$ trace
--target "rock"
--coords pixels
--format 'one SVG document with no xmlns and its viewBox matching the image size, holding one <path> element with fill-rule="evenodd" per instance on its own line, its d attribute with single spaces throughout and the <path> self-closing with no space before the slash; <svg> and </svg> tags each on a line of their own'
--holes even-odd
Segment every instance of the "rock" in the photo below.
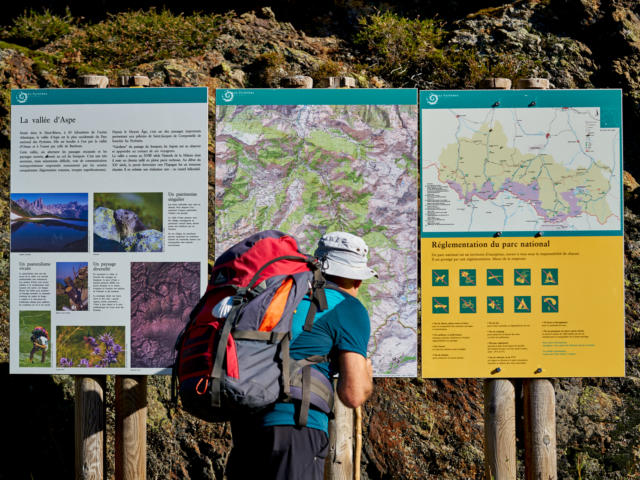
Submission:
<svg viewBox="0 0 640 480">
<path fill-rule="evenodd" d="M 295 76 L 286 77 L 282 78 L 280 84 L 284 88 L 313 88 L 313 78 L 306 76 L 299 75 Z"/>
<path fill-rule="evenodd" d="M 262 18 L 275 21 L 276 17 L 274 13 L 270 7 L 263 7 L 260 11 Z"/>
<path fill-rule="evenodd" d="M 93 226 L 94 234 L 102 238 L 107 240 L 120 241 L 120 237 L 117 231 L 114 216 L 114 211 L 105 207 L 99 206 L 94 211 L 94 224 Z"/>
<path fill-rule="evenodd" d="M 154 229 L 147 229 L 136 233 L 121 240 L 121 243 L 125 251 L 130 252 L 159 252 L 163 251 L 163 233 Z"/>
</svg>

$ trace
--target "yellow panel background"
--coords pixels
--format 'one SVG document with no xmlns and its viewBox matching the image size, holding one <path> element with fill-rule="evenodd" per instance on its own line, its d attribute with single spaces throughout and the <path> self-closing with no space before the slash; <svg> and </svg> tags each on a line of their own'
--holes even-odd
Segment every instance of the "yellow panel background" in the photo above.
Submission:
<svg viewBox="0 0 640 480">
<path fill-rule="evenodd" d="M 554 377 L 577 376 L 624 376 L 624 301 L 623 278 L 623 239 L 619 236 L 598 237 L 484 238 L 422 238 L 422 376 L 432 378 L 455 377 Z M 503 269 L 503 285 L 488 286 L 486 269 Z M 460 269 L 475 269 L 476 279 L 475 286 L 465 286 L 460 283 Z M 503 313 L 487 313 L 487 297 L 503 297 Z M 531 313 L 515 313 L 514 298 L 530 297 Z M 542 285 L 542 269 L 558 269 L 557 285 Z M 461 313 L 460 297 L 475 297 L 475 313 Z M 530 286 L 515 282 L 514 269 L 530 269 Z M 447 270 L 448 286 L 434 286 L 434 270 Z M 434 306 L 434 298 L 448 298 L 448 313 L 432 313 L 445 308 Z M 456 247 L 451 244 L 486 244 L 486 246 Z M 545 302 L 547 312 L 543 311 L 543 297 L 552 299 Z M 553 310 L 553 298 L 557 298 L 557 311 Z"/>
</svg>

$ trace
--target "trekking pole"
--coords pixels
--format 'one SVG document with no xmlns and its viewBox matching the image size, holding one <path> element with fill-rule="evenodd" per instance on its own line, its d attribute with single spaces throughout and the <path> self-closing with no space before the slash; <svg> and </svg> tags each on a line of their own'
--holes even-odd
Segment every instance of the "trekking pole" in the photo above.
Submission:
<svg viewBox="0 0 640 480">
<path fill-rule="evenodd" d="M 74 376 L 75 390 L 75 401 L 74 405 L 75 413 L 75 479 L 80 480 L 100 480 L 104 479 L 105 439 L 106 434 L 105 425 L 105 412 L 104 393 L 106 384 L 104 376 L 79 376 Z M 107 88 L 109 81 L 106 76 L 96 75 L 85 75 L 78 78 L 78 86 L 85 88 Z"/>
<path fill-rule="evenodd" d="M 360 406 L 355 409 L 355 440 L 354 463 L 354 480 L 360 480 L 360 466 L 361 462 L 362 440 L 362 407 Z"/>
</svg>

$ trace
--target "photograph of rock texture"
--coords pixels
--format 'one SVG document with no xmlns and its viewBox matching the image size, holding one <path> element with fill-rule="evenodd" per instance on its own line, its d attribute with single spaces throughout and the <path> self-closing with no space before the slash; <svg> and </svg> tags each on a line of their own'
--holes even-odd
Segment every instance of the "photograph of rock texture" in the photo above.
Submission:
<svg viewBox="0 0 640 480">
<path fill-rule="evenodd" d="M 24 194 L 12 193 L 10 207 L 11 229 L 11 251 L 16 252 L 87 252 L 87 241 L 88 195 L 84 193 L 77 194 L 51 193 L 36 193 Z"/>
<path fill-rule="evenodd" d="M 326 77 L 350 75 L 358 88 L 413 87 L 424 89 L 475 89 L 486 77 L 547 78 L 557 88 L 619 88 L 623 91 L 625 192 L 626 378 L 575 378 L 554 380 L 556 399 L 558 478 L 604 480 L 639 478 L 640 466 L 640 188 L 640 135 L 640 4 L 635 0 L 477 0 L 373 2 L 349 1 L 302 2 L 297 0 L 265 2 L 237 1 L 231 6 L 221 3 L 165 2 L 169 11 L 147 10 L 141 2 L 70 2 L 48 2 L 49 11 L 42 10 L 44 3 L 18 2 L 4 6 L 0 36 L 0 161 L 2 168 L 0 196 L 6 212 L 9 208 L 10 88 L 73 88 L 84 72 L 108 75 L 112 87 L 123 74 L 147 75 L 154 87 L 183 86 L 209 86 L 212 99 L 214 88 L 277 87 L 284 76 L 307 75 L 317 82 Z M 484 479 L 483 380 L 375 379 L 374 395 L 364 404 L 361 479 Z M 3 471 L 7 478 L 50 479 L 53 471 L 60 478 L 74 478 L 74 377 L 8 375 L 9 216 L 2 216 L 0 283 L 3 290 L 0 355 L 7 392 L 7 409 L 22 422 L 5 452 L 6 458 L 19 458 L 25 445 L 38 444 L 38 462 L 8 462 Z M 169 378 L 155 375 L 148 384 L 147 478 L 222 479 L 230 444 L 228 424 L 205 424 L 177 411 L 170 417 Z M 113 441 L 106 441 L 106 479 L 114 476 Z M 214 192 L 215 145 L 209 142 L 209 183 Z M 210 139 L 215 138 L 214 103 L 210 100 Z M 209 225 L 214 224 L 213 192 L 210 196 Z M 113 435 L 115 421 L 109 416 L 106 436 Z M 113 408 L 113 394 L 106 394 L 107 409 Z M 523 462 L 519 461 L 517 478 L 524 478 Z M 214 233 L 211 228 L 209 253 L 212 257 Z M 113 392 L 113 376 L 108 380 L 107 392 Z M 518 430 L 518 448 L 522 446 L 523 432 Z"/>
<path fill-rule="evenodd" d="M 94 237 L 93 252 L 163 252 L 162 215 L 162 193 L 94 193 Z"/>
<path fill-rule="evenodd" d="M 88 311 L 88 306 L 89 292 L 88 287 L 89 283 L 88 274 L 88 262 L 56 262 L 56 311 Z"/>
<path fill-rule="evenodd" d="M 200 264 L 195 262 L 131 262 L 131 367 L 136 368 L 169 368 L 173 364 L 175 352 L 174 347 L 178 336 L 188 321 L 190 312 L 200 298 Z"/>
</svg>

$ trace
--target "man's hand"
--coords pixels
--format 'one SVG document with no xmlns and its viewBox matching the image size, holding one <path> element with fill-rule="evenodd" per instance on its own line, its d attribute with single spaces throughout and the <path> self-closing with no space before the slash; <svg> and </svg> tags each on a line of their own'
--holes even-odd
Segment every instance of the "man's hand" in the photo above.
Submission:
<svg viewBox="0 0 640 480">
<path fill-rule="evenodd" d="M 369 397 L 373 390 L 372 373 L 372 365 L 371 360 L 364 357 L 358 353 L 347 351 L 340 351 L 338 356 L 339 366 L 339 374 L 337 392 L 340 399 L 347 407 L 356 408 L 360 406 Z"/>
</svg>

